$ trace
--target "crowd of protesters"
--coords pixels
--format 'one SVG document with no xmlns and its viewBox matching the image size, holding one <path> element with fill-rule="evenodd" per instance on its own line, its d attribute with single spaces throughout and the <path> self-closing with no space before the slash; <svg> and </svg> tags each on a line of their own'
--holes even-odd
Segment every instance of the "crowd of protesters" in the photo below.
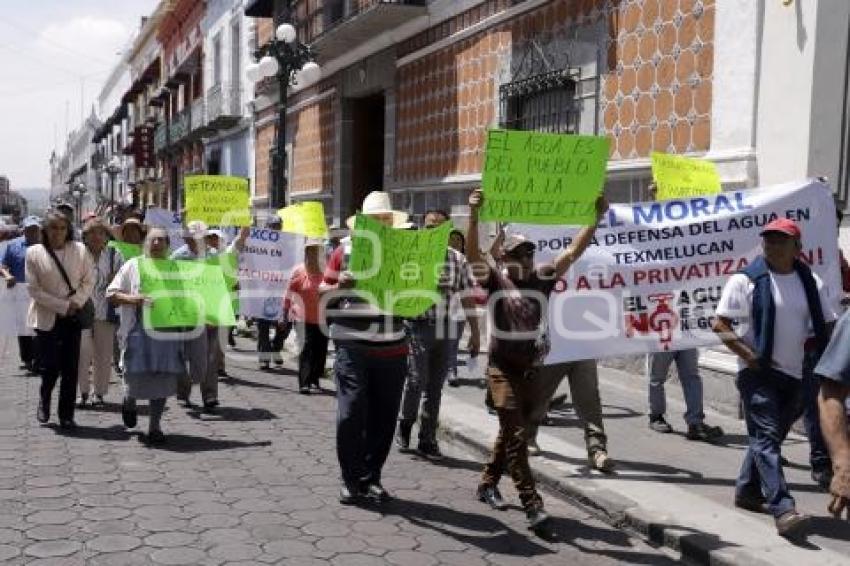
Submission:
<svg viewBox="0 0 850 566">
<path fill-rule="evenodd" d="M 335 350 L 333 372 L 337 402 L 336 444 L 342 482 L 339 499 L 342 504 L 379 503 L 391 498 L 380 479 L 394 440 L 400 453 L 414 452 L 430 460 L 442 459 L 437 434 L 443 385 L 458 386 L 457 369 L 461 337 L 467 329 L 470 366 L 476 361 L 483 339 L 482 306 L 487 305 L 491 315 L 486 367 L 487 405 L 499 420 L 499 433 L 477 488 L 476 498 L 497 510 L 507 507 L 497 485 L 507 471 L 515 485 L 530 528 L 541 528 L 548 520 L 528 459 L 539 452 L 536 437 L 563 379 L 567 377 L 574 407 L 584 429 L 589 466 L 606 474 L 616 467 L 608 453 L 595 359 L 547 365 L 546 298 L 591 242 L 596 226 L 582 228 L 567 248 L 550 262 L 535 262 L 536 244 L 520 235 L 501 233 L 488 253 L 480 251 L 478 214 L 485 198 L 478 189 L 471 194 L 468 232 L 451 231 L 438 284 L 439 300 L 421 316 L 405 319 L 385 314 L 356 291 L 356 278 L 349 268 L 353 240 L 305 239 L 303 263 L 291 271 L 280 317 L 251 320 L 257 331 L 257 359 L 261 371 L 284 363 L 281 351 L 293 327 L 299 337 L 298 390 L 305 395 L 321 390 L 331 339 Z M 175 396 L 189 409 L 193 383 L 199 386 L 202 411 L 217 411 L 219 377 L 226 375 L 223 343 L 233 344 L 232 328 L 213 326 L 152 331 L 143 324 L 142 310 L 152 299 L 143 293 L 138 257 L 125 259 L 111 240 L 142 246 L 142 258 L 195 261 L 243 251 L 250 231 L 245 227 L 229 245 L 225 233 L 194 220 L 185 227 L 182 245 L 175 245 L 166 227 L 145 225 L 143 214 L 129 214 L 116 226 L 97 216 L 87 217 L 76 234 L 73 208 L 64 206 L 22 221 L 20 235 L 7 241 L 0 260 L 0 274 L 9 288 L 24 282 L 32 299 L 26 320 L 35 335 L 18 337 L 22 369 L 42 377 L 36 416 L 41 424 L 50 421 L 53 392 L 58 381 L 58 425 L 65 430 L 75 429 L 75 409 L 103 405 L 116 369 L 122 381 L 121 415 L 127 429 L 138 426 L 138 400 L 149 402 L 149 426 L 143 440 L 154 446 L 167 441 L 161 425 L 167 399 Z M 793 423 L 803 415 L 811 446 L 812 479 L 833 493 L 832 513 L 850 508 L 850 442 L 844 401 L 850 392 L 850 320 L 833 307 L 818 276 L 799 260 L 802 234 L 794 220 L 781 219 L 768 224 L 762 232 L 763 254 L 725 284 L 712 328 L 740 362 L 737 379 L 749 441 L 735 490 L 735 505 L 748 511 L 773 514 L 779 535 L 792 536 L 802 529 L 806 518 L 798 512 L 783 475 L 781 446 Z M 670 366 L 675 362 L 685 398 L 686 438 L 693 441 L 716 442 L 725 432 L 705 422 L 697 349 L 647 354 L 648 425 L 654 432 L 669 433 L 664 388 Z M 365 198 L 359 212 L 393 229 L 416 229 L 405 212 L 392 209 L 389 193 L 375 191 Z M 431 230 L 450 220 L 446 212 L 432 209 L 418 229 Z M 850 291 L 850 268 L 841 256 L 844 291 Z M 600 219 L 609 206 L 601 196 L 595 207 Z M 411 435 L 418 422 L 418 437 L 414 449 Z M 277 218 L 266 226 L 279 231 Z"/>
</svg>

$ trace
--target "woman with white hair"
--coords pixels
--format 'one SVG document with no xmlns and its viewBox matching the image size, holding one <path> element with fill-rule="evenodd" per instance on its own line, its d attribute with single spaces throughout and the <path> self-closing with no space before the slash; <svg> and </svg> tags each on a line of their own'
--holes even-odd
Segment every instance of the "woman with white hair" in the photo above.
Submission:
<svg viewBox="0 0 850 566">
<path fill-rule="evenodd" d="M 152 445 L 164 443 L 166 438 L 160 425 L 167 398 L 176 394 L 178 381 L 185 373 L 185 362 L 183 356 L 183 333 L 146 330 L 142 324 L 141 309 L 152 301 L 141 292 L 141 280 L 139 268 L 139 258 L 132 258 L 123 265 L 106 291 L 106 295 L 115 306 L 120 306 L 120 323 L 118 337 L 123 359 L 125 394 L 122 410 L 124 425 L 131 429 L 137 425 L 137 399 L 148 399 L 150 408 L 149 430 L 145 440 Z M 154 259 L 168 259 L 170 241 L 166 228 L 152 227 L 147 234 L 144 246 L 144 257 Z"/>
</svg>

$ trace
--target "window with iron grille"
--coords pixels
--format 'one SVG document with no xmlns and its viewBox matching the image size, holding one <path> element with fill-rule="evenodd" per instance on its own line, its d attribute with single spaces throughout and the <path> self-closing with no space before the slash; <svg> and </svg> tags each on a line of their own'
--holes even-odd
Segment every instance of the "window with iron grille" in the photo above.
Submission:
<svg viewBox="0 0 850 566">
<path fill-rule="evenodd" d="M 578 133 L 580 113 L 575 101 L 579 74 L 577 70 L 565 69 L 552 71 L 513 81 L 500 87 L 500 125 L 505 128 L 520 130 L 530 130 L 553 133 Z"/>
</svg>

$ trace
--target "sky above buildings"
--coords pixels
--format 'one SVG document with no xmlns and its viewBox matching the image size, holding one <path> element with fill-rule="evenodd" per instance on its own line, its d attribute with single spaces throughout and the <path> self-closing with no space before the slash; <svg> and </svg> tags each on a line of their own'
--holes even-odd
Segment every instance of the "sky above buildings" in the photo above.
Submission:
<svg viewBox="0 0 850 566">
<path fill-rule="evenodd" d="M 8 175 L 14 187 L 49 187 L 49 157 L 54 148 L 61 154 L 67 133 L 79 126 L 82 118 L 90 113 L 105 80 L 119 59 L 120 52 L 127 47 L 131 36 L 139 27 L 141 17 L 152 12 L 159 0 L 0 0 L 0 175 Z"/>
</svg>

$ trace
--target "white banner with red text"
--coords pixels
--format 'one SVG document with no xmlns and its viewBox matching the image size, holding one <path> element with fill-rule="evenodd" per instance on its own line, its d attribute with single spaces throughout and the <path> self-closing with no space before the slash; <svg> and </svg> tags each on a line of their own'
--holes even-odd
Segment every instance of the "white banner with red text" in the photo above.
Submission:
<svg viewBox="0 0 850 566">
<path fill-rule="evenodd" d="M 761 231 L 767 223 L 782 216 L 797 221 L 802 231 L 802 257 L 821 278 L 837 312 L 841 294 L 835 206 L 830 188 L 819 181 L 805 181 L 749 190 L 729 191 L 715 195 L 654 202 L 612 205 L 597 230 L 592 244 L 558 284 L 549 301 L 548 329 L 552 346 L 546 364 L 688 348 L 719 344 L 711 329 L 715 309 L 726 281 L 761 253 Z M 537 245 L 536 263 L 554 260 L 570 243 L 580 228 L 510 225 L 507 231 L 522 233 Z"/>
</svg>

